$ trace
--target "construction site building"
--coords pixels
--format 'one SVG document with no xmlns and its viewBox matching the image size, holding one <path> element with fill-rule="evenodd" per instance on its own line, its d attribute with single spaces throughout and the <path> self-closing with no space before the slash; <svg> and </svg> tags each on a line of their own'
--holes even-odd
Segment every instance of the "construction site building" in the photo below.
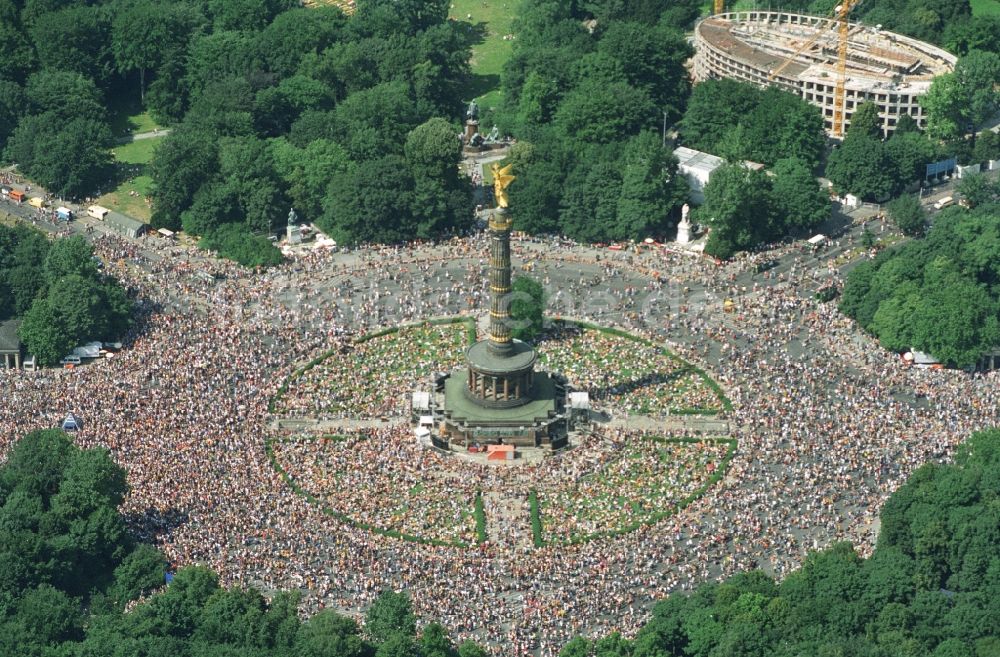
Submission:
<svg viewBox="0 0 1000 657">
<path fill-rule="evenodd" d="M 827 130 L 831 132 L 834 116 L 834 100 L 837 81 L 838 37 L 836 19 L 776 11 L 736 11 L 707 17 L 696 26 L 694 72 L 696 82 L 714 78 L 731 78 L 764 86 L 775 85 L 799 96 L 822 109 Z M 892 134 L 901 115 L 910 115 L 922 129 L 926 122 L 925 112 L 917 99 L 927 92 L 934 77 L 954 70 L 956 57 L 938 47 L 875 27 L 850 23 L 847 55 L 844 102 L 845 125 L 849 125 L 854 109 L 865 101 L 872 101 L 879 106 L 884 134 Z M 796 54 L 801 47 L 813 38 L 815 43 Z"/>
</svg>

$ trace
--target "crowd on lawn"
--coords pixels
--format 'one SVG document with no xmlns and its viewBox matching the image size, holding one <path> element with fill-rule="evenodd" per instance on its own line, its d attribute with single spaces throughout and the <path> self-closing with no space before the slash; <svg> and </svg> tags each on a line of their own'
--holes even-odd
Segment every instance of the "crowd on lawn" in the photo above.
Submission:
<svg viewBox="0 0 1000 657">
<path fill-rule="evenodd" d="M 372 428 L 332 436 L 291 434 L 271 441 L 277 463 L 299 488 L 327 509 L 380 531 L 401 533 L 416 540 L 468 546 L 479 542 L 473 515 L 476 496 L 482 494 L 496 505 L 486 522 L 513 520 L 519 538 L 527 542 L 531 518 L 516 511 L 529 490 L 537 490 L 542 502 L 546 541 L 566 542 L 602 533 L 622 531 L 634 524 L 654 519 L 655 514 L 673 510 L 678 503 L 703 487 L 728 450 L 728 444 L 707 440 L 699 443 L 663 442 L 636 431 L 610 434 L 600 428 L 574 439 L 573 448 L 536 466 L 500 467 L 448 456 L 419 443 L 406 425 Z"/>
<path fill-rule="evenodd" d="M 706 440 L 698 443 L 679 442 L 662 442 L 637 431 L 612 436 L 621 451 L 618 458 L 566 485 L 539 487 L 545 541 L 561 543 L 583 540 L 601 533 L 623 532 L 639 523 L 647 523 L 676 510 L 679 503 L 704 489 L 729 449 L 729 443 Z"/>
<path fill-rule="evenodd" d="M 555 655 L 568 638 L 579 633 L 633 632 L 647 617 L 650 603 L 670 592 L 758 565 L 781 575 L 799 564 L 806 551 L 850 539 L 866 554 L 874 544 L 873 523 L 886 496 L 923 462 L 946 457 L 972 431 L 997 424 L 1000 414 L 1000 375 L 906 369 L 839 313 L 833 303 L 816 303 L 808 289 L 817 269 L 809 255 L 784 254 L 792 270 L 774 276 L 762 274 L 746 285 L 735 283 L 747 260 L 718 268 L 711 262 L 668 253 L 607 254 L 559 240 L 518 240 L 515 253 L 557 289 L 556 303 L 580 293 L 579 286 L 604 296 L 600 307 L 574 302 L 570 314 L 671 341 L 671 350 L 710 369 L 735 402 L 730 419 L 740 446 L 724 481 L 675 515 L 641 531 L 573 546 L 532 547 L 506 537 L 475 548 L 437 547 L 402 541 L 342 523 L 292 490 L 266 457 L 268 401 L 288 374 L 338 341 L 377 324 L 438 315 L 481 312 L 485 240 L 480 236 L 433 245 L 368 248 L 349 253 L 312 253 L 267 272 L 246 272 L 154 236 L 140 245 L 113 237 L 97 238 L 98 255 L 139 294 L 140 319 L 117 357 L 72 370 L 0 371 L 0 441 L 5 447 L 29 430 L 56 426 L 69 409 L 83 420 L 78 443 L 105 446 L 128 471 L 131 491 L 122 509 L 137 532 L 156 541 L 176 566 L 200 562 L 218 570 L 226 584 L 304 590 L 306 611 L 329 607 L 359 613 L 385 588 L 406 589 L 423 618 L 442 622 L 456 636 L 488 641 L 505 655 Z M 722 313 L 702 292 L 737 301 L 735 314 Z M 502 517 L 503 501 L 486 498 L 487 513 Z M 626 441 L 629 428 L 607 429 L 607 440 Z M 666 287 L 692 289 L 646 304 Z M 586 447 L 565 457 L 585 459 Z M 705 362 L 721 345 L 722 356 Z M 635 309 L 656 307 L 650 316 Z"/>
<path fill-rule="evenodd" d="M 639 413 L 644 415 L 663 416 L 680 411 L 700 410 L 718 412 L 723 409 L 718 394 L 686 363 L 671 358 L 661 348 L 640 340 L 591 329 L 582 329 L 569 325 L 561 325 L 552 329 L 539 344 L 539 360 L 547 369 L 564 374 L 576 389 L 588 391 L 592 399 L 613 412 Z"/>
<path fill-rule="evenodd" d="M 407 410 L 408 393 L 425 384 L 429 376 L 436 371 L 449 371 L 461 363 L 467 344 L 467 326 L 463 321 L 449 324 L 406 326 L 395 331 L 356 342 L 346 337 L 333 346 L 331 355 L 313 367 L 293 375 L 275 410 L 279 414 L 306 416 L 322 419 L 337 418 L 368 418 L 401 415 Z"/>
</svg>

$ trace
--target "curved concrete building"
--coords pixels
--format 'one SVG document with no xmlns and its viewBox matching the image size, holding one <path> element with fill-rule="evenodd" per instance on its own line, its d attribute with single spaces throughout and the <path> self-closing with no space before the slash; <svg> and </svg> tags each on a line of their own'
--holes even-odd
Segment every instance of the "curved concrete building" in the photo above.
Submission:
<svg viewBox="0 0 1000 657">
<path fill-rule="evenodd" d="M 694 74 L 696 82 L 712 78 L 730 78 L 762 85 L 775 84 L 822 108 L 828 132 L 832 126 L 837 56 L 837 32 L 834 19 L 776 11 L 738 11 L 716 15 L 703 20 L 695 27 L 695 49 Z M 900 116 L 908 113 L 923 128 L 925 121 L 924 111 L 916 100 L 928 90 L 934 76 L 953 71 L 956 57 L 938 47 L 901 35 L 858 24 L 851 23 L 848 52 L 845 91 L 845 131 L 856 106 L 868 100 L 874 101 L 880 108 L 884 132 L 891 135 Z M 826 30 L 811 46 L 798 55 L 771 81 L 767 78 L 820 30 Z"/>
</svg>

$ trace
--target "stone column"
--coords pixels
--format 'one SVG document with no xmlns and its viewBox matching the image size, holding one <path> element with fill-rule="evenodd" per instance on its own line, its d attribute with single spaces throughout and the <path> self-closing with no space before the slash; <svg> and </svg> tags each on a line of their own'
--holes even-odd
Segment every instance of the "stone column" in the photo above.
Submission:
<svg viewBox="0 0 1000 657">
<path fill-rule="evenodd" d="M 491 307 L 490 314 L 489 345 L 490 351 L 499 356 L 506 356 L 512 350 L 509 321 L 509 295 L 511 291 L 511 272 L 510 239 L 511 221 L 506 217 L 502 208 L 498 208 L 491 217 L 489 224 L 491 241 L 490 272 Z"/>
</svg>

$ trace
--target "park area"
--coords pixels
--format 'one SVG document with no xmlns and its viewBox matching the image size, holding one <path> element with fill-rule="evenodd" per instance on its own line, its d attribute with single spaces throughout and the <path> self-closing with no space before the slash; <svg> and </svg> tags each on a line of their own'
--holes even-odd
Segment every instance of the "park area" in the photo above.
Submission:
<svg viewBox="0 0 1000 657">
<path fill-rule="evenodd" d="M 356 527 L 413 542 L 466 548 L 487 541 L 492 536 L 503 536 L 505 541 L 526 546 L 565 545 L 624 534 L 669 517 L 703 494 L 723 477 L 737 444 L 730 438 L 696 438 L 600 430 L 582 437 L 578 446 L 536 465 L 512 467 L 492 466 L 451 457 L 416 444 L 407 426 L 398 425 L 337 435 L 297 435 L 272 438 L 267 445 L 273 466 L 296 492 L 331 516 Z"/>
<path fill-rule="evenodd" d="M 469 24 L 469 29 L 476 33 L 470 64 L 474 78 L 470 92 L 484 109 L 498 106 L 500 99 L 500 77 L 504 64 L 510 56 L 514 40 L 513 25 L 520 0 L 453 0 L 449 18 Z"/>
<path fill-rule="evenodd" d="M 974 16 L 984 16 L 989 15 L 996 16 L 1000 16 L 1000 0 L 970 0 Z"/>
<path fill-rule="evenodd" d="M 721 478 L 736 447 L 735 440 L 724 438 L 668 438 L 645 434 L 637 434 L 615 443 L 615 457 L 597 465 L 592 471 L 565 485 L 549 489 L 539 488 L 534 508 L 539 517 L 536 525 L 541 531 L 541 544 L 577 543 L 600 537 L 627 533 L 671 515 L 698 497 Z"/>
<path fill-rule="evenodd" d="M 666 426 L 654 433 L 598 424 L 574 437 L 573 448 L 516 466 L 489 465 L 419 445 L 407 423 L 398 422 L 406 412 L 408 395 L 436 371 L 451 371 L 463 364 L 465 348 L 477 339 L 475 325 L 470 318 L 456 317 L 434 322 L 400 326 L 346 340 L 289 373 L 270 403 L 275 419 L 324 421 L 345 428 L 333 435 L 314 428 L 313 433 L 277 432 L 267 441 L 271 463 L 292 489 L 328 514 L 362 529 L 414 542 L 465 547 L 502 538 L 525 547 L 577 543 L 630 532 L 674 514 L 721 479 L 734 452 L 736 441 L 726 437 L 707 437 Z M 701 371 L 652 342 L 620 330 L 558 321 L 537 344 L 540 367 L 564 373 L 577 388 L 590 391 L 596 407 L 620 418 L 639 414 L 661 419 L 671 414 L 717 414 L 730 404 L 716 384 Z"/>
<path fill-rule="evenodd" d="M 149 163 L 153 161 L 153 152 L 164 138 L 163 136 L 135 139 L 136 135 L 149 133 L 161 128 L 146 112 L 125 117 L 120 126 L 114 126 L 125 136 L 121 138 L 135 140 L 118 145 L 110 152 L 114 159 L 115 177 L 118 187 L 97 198 L 97 204 L 136 219 L 148 222 L 152 212 L 150 197 L 153 181 L 148 172 Z"/>
<path fill-rule="evenodd" d="M 297 492 L 330 514 L 349 524 L 406 540 L 463 547 L 481 542 L 481 534 L 477 531 L 476 510 L 480 504 L 475 482 L 455 471 L 463 465 L 435 452 L 416 445 L 408 431 L 398 428 L 391 431 L 365 431 L 344 435 L 322 436 L 303 436 L 271 441 L 269 445 L 275 466 Z"/>
<path fill-rule="evenodd" d="M 726 402 L 723 395 L 705 374 L 657 345 L 636 336 L 614 330 L 568 323 L 556 326 L 538 345 L 539 360 L 546 369 L 563 373 L 576 388 L 587 391 L 598 406 L 634 414 L 657 416 L 676 414 L 709 414 L 721 412 Z"/>
<path fill-rule="evenodd" d="M 407 394 L 434 371 L 451 369 L 459 364 L 469 343 L 470 323 L 459 320 L 444 324 L 425 324 L 402 327 L 367 335 L 327 352 L 292 374 L 272 403 L 272 411 L 279 415 L 304 415 L 316 417 L 345 417 L 370 418 L 385 415 L 399 415 L 404 411 Z"/>
<path fill-rule="evenodd" d="M 406 396 L 434 371 L 451 371 L 463 362 L 465 349 L 476 339 L 471 320 L 456 318 L 443 323 L 429 323 L 399 327 L 359 337 L 326 352 L 294 372 L 287 379 L 270 405 L 274 415 L 322 418 L 367 418 L 402 415 L 406 409 Z M 564 374 L 577 389 L 589 391 L 598 409 L 657 417 L 679 414 L 717 414 L 729 404 L 717 385 L 706 374 L 657 345 L 639 337 L 611 329 L 562 322 L 536 345 L 541 367 Z"/>
</svg>

